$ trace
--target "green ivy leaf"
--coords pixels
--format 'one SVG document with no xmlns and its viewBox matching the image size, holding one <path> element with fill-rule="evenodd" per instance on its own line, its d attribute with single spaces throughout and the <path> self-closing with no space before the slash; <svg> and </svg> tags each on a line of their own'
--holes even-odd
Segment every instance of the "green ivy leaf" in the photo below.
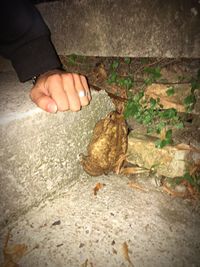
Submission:
<svg viewBox="0 0 200 267">
<path fill-rule="evenodd" d="M 146 126 L 147 125 L 151 122 L 152 122 L 152 116 L 149 114 L 147 114 L 144 118 L 143 122 Z"/>
<path fill-rule="evenodd" d="M 109 84 L 115 83 L 117 79 L 117 74 L 114 70 L 113 72 L 111 72 L 107 81 Z"/>
<path fill-rule="evenodd" d="M 148 135 L 149 134 L 154 132 L 154 128 L 152 127 L 148 127 L 147 130 Z"/>
<path fill-rule="evenodd" d="M 183 178 L 181 177 L 176 177 L 173 179 L 175 184 L 178 185 L 183 181 Z"/>
<path fill-rule="evenodd" d="M 177 110 L 173 108 L 169 108 L 171 109 L 167 109 L 163 111 L 160 115 L 161 118 L 170 119 L 171 119 L 177 116 Z"/>
<path fill-rule="evenodd" d="M 124 113 L 125 118 L 127 118 L 131 116 L 135 117 L 137 114 L 139 110 L 138 104 L 129 100 L 126 105 Z"/>
<path fill-rule="evenodd" d="M 166 125 L 166 123 L 162 121 L 160 122 L 156 125 L 156 132 L 159 134 L 161 131 Z"/>
<path fill-rule="evenodd" d="M 188 173 L 190 172 L 186 172 L 183 177 L 183 178 L 189 182 L 190 184 L 194 186 L 195 185 L 193 177 Z"/>
<path fill-rule="evenodd" d="M 167 96 L 171 96 L 174 95 L 175 91 L 174 87 L 169 87 L 167 91 L 166 90 Z"/>
<path fill-rule="evenodd" d="M 150 67 L 145 67 L 144 70 L 144 72 L 150 75 L 153 81 L 154 81 L 160 78 L 161 77 L 160 68 L 158 67 L 154 68 Z"/>
<path fill-rule="evenodd" d="M 119 64 L 119 60 L 114 60 L 111 65 L 111 69 L 114 70 L 116 70 L 118 68 Z"/>
<path fill-rule="evenodd" d="M 143 98 L 144 94 L 144 91 L 140 91 L 139 93 L 135 95 L 133 99 L 134 101 L 139 103 L 139 101 Z"/>
<path fill-rule="evenodd" d="M 126 64 L 130 64 L 131 62 L 131 58 L 127 57 L 126 58 L 125 56 L 124 61 Z"/>
<path fill-rule="evenodd" d="M 149 78 L 146 78 L 144 81 L 145 85 L 147 86 L 152 84 L 153 83 L 153 79 Z"/>
<path fill-rule="evenodd" d="M 77 56 L 78 55 L 72 54 L 68 56 L 68 63 L 71 65 L 76 65 Z"/>
<path fill-rule="evenodd" d="M 195 104 L 196 100 L 195 96 L 192 94 L 188 96 L 184 99 L 184 104 L 185 106 L 189 106 Z"/>
<path fill-rule="evenodd" d="M 126 89 L 128 89 L 128 90 L 133 87 L 133 80 L 129 77 L 127 77 L 124 82 Z"/>
<path fill-rule="evenodd" d="M 162 140 L 158 140 L 155 142 L 155 146 L 158 148 L 162 148 L 166 146 L 168 143 L 166 139 Z"/>
<path fill-rule="evenodd" d="M 118 85 L 123 87 L 127 89 L 128 90 L 133 87 L 134 82 L 133 82 L 132 78 L 128 77 L 124 78 L 119 78 L 117 79 L 117 83 Z"/>
<path fill-rule="evenodd" d="M 185 127 L 184 126 L 183 122 L 179 122 L 179 123 L 175 125 L 177 129 L 181 129 Z"/>
<path fill-rule="evenodd" d="M 168 129 L 170 130 L 167 130 L 166 134 L 166 138 L 171 144 L 172 136 L 172 129 Z"/>
<path fill-rule="evenodd" d="M 142 58 L 140 59 L 141 63 L 142 64 L 148 64 L 149 62 L 149 58 Z"/>
<path fill-rule="evenodd" d="M 172 143 L 172 129 L 169 128 L 170 126 L 182 128 L 183 124 L 181 121 L 176 109 L 172 108 L 164 110 L 161 110 L 161 106 L 159 98 L 155 100 L 155 98 L 145 99 L 144 95 L 144 91 L 141 91 L 132 96 L 127 102 L 125 108 L 125 118 L 131 116 L 139 123 L 147 126 L 147 133 L 151 133 L 155 132 L 160 133 L 162 129 L 168 127 L 165 138 L 164 140 L 157 140 L 156 147 L 161 148 L 167 145 Z"/>
<path fill-rule="evenodd" d="M 154 108 L 156 106 L 157 102 L 154 98 L 150 98 L 150 102 L 151 108 Z"/>
</svg>

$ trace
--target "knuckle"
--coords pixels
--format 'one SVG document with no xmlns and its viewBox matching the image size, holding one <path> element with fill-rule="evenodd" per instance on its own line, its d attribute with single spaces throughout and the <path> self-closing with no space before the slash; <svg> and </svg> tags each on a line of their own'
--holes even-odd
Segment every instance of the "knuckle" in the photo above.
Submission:
<svg viewBox="0 0 200 267">
<path fill-rule="evenodd" d="M 61 80 L 60 74 L 56 73 L 51 75 L 48 77 L 49 82 L 56 81 L 60 81 L 60 78 Z"/>
<path fill-rule="evenodd" d="M 75 73 L 73 73 L 73 75 L 75 79 L 79 79 L 79 74 Z"/>
<path fill-rule="evenodd" d="M 67 80 L 68 81 L 73 80 L 73 75 L 70 73 L 66 73 L 62 74 L 63 79 Z"/>
<path fill-rule="evenodd" d="M 80 75 L 80 78 L 85 81 L 86 81 L 86 77 L 84 75 Z"/>
</svg>

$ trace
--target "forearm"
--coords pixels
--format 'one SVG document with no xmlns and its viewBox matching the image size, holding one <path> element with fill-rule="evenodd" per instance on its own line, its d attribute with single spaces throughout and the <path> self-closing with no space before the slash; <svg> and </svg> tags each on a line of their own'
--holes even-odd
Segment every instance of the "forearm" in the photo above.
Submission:
<svg viewBox="0 0 200 267">
<path fill-rule="evenodd" d="M 18 75 L 20 81 L 25 81 L 33 77 L 52 69 L 59 68 L 61 67 L 61 63 L 51 42 L 50 37 L 50 33 L 47 27 L 36 8 L 28 0 L 0 0 L 0 54 L 9 59 L 10 59 Z"/>
</svg>

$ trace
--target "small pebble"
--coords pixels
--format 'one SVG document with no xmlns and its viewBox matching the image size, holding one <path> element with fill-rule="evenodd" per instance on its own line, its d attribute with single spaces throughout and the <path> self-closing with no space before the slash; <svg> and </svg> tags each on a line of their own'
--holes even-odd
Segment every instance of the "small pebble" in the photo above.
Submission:
<svg viewBox="0 0 200 267">
<path fill-rule="evenodd" d="M 175 188 L 175 191 L 181 193 L 185 193 L 186 189 L 185 185 L 179 184 L 181 185 L 177 185 Z"/>
<path fill-rule="evenodd" d="M 62 223 L 60 222 L 62 221 L 58 220 L 56 221 L 51 225 L 53 226 L 60 225 Z"/>
</svg>

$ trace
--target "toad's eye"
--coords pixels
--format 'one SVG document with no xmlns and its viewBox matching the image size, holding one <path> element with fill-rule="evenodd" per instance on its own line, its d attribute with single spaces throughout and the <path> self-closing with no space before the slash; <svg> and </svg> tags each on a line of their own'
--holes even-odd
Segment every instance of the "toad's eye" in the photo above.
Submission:
<svg viewBox="0 0 200 267">
<path fill-rule="evenodd" d="M 114 114 L 110 114 L 109 117 L 110 120 L 115 121 L 116 117 L 116 115 Z"/>
</svg>

